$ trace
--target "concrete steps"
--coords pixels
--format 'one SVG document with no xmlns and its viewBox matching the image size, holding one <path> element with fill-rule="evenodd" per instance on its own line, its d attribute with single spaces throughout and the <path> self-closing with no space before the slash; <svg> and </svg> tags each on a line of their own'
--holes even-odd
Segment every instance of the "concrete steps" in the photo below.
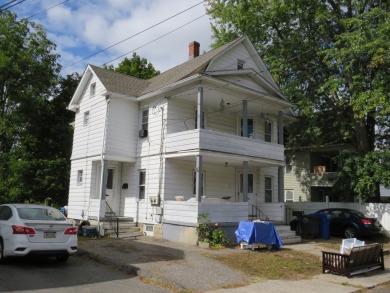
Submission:
<svg viewBox="0 0 390 293">
<path fill-rule="evenodd" d="M 102 219 L 104 231 L 104 235 L 109 237 L 112 238 L 136 238 L 140 236 L 144 235 L 142 230 L 140 226 L 139 228 L 132 217 L 118 217 L 114 219 L 106 218 L 107 219 Z M 118 233 L 117 233 L 116 229 L 118 225 L 119 226 Z"/>
<path fill-rule="evenodd" d="M 278 232 L 278 234 L 283 244 L 292 244 L 301 243 L 301 236 L 297 236 L 295 232 L 296 231 L 291 231 L 290 226 L 286 225 L 275 225 L 275 228 Z"/>
</svg>

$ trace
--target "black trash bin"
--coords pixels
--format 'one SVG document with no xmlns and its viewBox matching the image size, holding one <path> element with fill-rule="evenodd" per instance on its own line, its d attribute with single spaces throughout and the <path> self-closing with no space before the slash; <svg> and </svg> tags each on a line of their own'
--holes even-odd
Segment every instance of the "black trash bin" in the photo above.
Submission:
<svg viewBox="0 0 390 293">
<path fill-rule="evenodd" d="M 311 238 L 318 238 L 320 234 L 320 217 L 315 215 L 303 215 L 299 220 L 298 226 L 300 227 L 296 229 L 299 230 L 299 231 L 302 238 L 306 239 Z"/>
</svg>

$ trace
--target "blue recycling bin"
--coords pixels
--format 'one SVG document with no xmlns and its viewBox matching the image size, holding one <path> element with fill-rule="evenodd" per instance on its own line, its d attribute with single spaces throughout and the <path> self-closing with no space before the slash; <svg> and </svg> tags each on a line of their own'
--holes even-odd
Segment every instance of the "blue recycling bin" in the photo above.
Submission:
<svg viewBox="0 0 390 293">
<path fill-rule="evenodd" d="M 320 217 L 320 234 L 321 238 L 326 240 L 330 238 L 330 215 L 325 213 L 315 213 L 314 215 L 315 215 Z"/>
</svg>

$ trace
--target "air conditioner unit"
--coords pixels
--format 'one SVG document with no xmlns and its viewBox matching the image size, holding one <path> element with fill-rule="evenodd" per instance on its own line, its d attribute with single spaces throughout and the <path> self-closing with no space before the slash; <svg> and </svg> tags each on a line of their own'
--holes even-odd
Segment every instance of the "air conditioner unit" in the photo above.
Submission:
<svg viewBox="0 0 390 293">
<path fill-rule="evenodd" d="M 154 234 L 154 225 L 146 224 L 144 224 L 144 235 L 149 236 L 153 236 Z"/>
<path fill-rule="evenodd" d="M 140 138 L 144 138 L 148 136 L 148 130 L 142 130 L 144 129 L 140 130 L 139 131 L 139 136 Z"/>
<path fill-rule="evenodd" d="M 151 205 L 159 205 L 159 197 L 157 196 L 150 196 L 150 201 Z"/>
</svg>

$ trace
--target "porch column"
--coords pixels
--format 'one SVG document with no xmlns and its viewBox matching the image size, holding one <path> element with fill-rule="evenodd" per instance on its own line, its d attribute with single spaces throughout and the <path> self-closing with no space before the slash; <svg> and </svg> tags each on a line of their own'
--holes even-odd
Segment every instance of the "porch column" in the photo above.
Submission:
<svg viewBox="0 0 390 293">
<path fill-rule="evenodd" d="M 203 129 L 204 127 L 204 122 L 203 124 L 204 119 L 203 104 L 203 87 L 198 87 L 198 91 L 197 108 L 197 129 Z"/>
<path fill-rule="evenodd" d="M 248 161 L 244 161 L 243 164 L 243 202 L 248 202 Z"/>
<path fill-rule="evenodd" d="M 278 202 L 284 202 L 284 167 L 282 167 L 284 166 L 278 167 Z M 278 142 L 280 145 L 284 145 L 284 140 L 283 121 L 283 112 L 281 111 L 279 111 L 278 116 Z"/>
<path fill-rule="evenodd" d="M 196 198 L 198 202 L 201 202 L 201 199 L 203 187 L 203 179 L 202 172 L 203 174 L 202 165 L 202 157 L 201 155 L 197 155 L 196 158 Z"/>
<path fill-rule="evenodd" d="M 106 189 L 108 173 L 108 161 L 106 160 L 102 160 L 101 177 L 101 181 L 100 179 L 101 184 L 100 189 L 100 204 L 99 219 L 103 217 L 104 217 L 105 209 Z"/>
<path fill-rule="evenodd" d="M 285 167 L 282 166 L 278 167 L 278 201 L 279 202 L 284 202 L 284 168 Z"/>
<path fill-rule="evenodd" d="M 243 108 L 242 117 L 243 123 L 242 127 L 243 135 L 241 136 L 245 137 L 248 137 L 248 116 L 247 101 L 245 100 L 243 100 Z"/>
<path fill-rule="evenodd" d="M 278 116 L 278 143 L 282 145 L 284 145 L 284 138 L 283 121 L 283 112 L 281 111 L 279 111 Z"/>
</svg>

